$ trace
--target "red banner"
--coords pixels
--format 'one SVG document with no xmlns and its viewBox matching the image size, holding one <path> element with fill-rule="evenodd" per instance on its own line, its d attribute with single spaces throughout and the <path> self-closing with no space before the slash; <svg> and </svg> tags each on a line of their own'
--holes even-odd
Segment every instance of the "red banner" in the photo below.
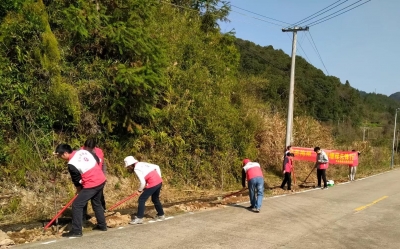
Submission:
<svg viewBox="0 0 400 249">
<path fill-rule="evenodd" d="M 327 155 L 329 160 L 329 164 L 355 165 L 358 165 L 358 153 L 356 152 L 350 151 L 328 150 L 323 150 Z M 291 152 L 296 156 L 292 159 L 299 161 L 308 161 L 315 162 L 316 160 L 316 154 L 313 150 L 313 148 L 292 147 Z"/>
</svg>

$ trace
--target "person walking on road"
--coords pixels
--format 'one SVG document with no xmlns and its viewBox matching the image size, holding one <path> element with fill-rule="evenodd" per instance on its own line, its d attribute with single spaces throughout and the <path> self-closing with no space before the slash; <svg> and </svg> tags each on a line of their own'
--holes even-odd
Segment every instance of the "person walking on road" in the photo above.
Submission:
<svg viewBox="0 0 400 249">
<path fill-rule="evenodd" d="M 262 205 L 264 190 L 264 180 L 262 170 L 259 163 L 255 162 L 252 162 L 247 158 L 243 160 L 242 179 L 242 185 L 244 189 L 246 186 L 246 180 L 247 180 L 249 192 L 250 203 L 251 205 L 247 208 L 252 210 L 255 212 L 259 213 Z"/>
<path fill-rule="evenodd" d="M 129 156 L 124 159 L 125 166 L 130 173 L 135 172 L 140 182 L 139 188 L 136 193 L 140 195 L 138 202 L 138 207 L 137 216 L 128 224 L 142 224 L 144 215 L 145 207 L 145 203 L 150 196 L 156 210 L 157 214 L 153 219 L 160 221 L 165 220 L 165 216 L 162 205 L 159 199 L 160 192 L 162 187 L 162 182 L 160 166 L 145 162 L 140 162 L 132 156 Z"/>
<path fill-rule="evenodd" d="M 356 173 L 357 169 L 358 163 L 358 158 L 360 154 L 361 153 L 353 149 L 352 152 L 356 153 L 357 159 L 357 163 L 351 164 L 349 166 L 349 180 L 354 182 Z"/>
<path fill-rule="evenodd" d="M 317 187 L 321 188 L 323 189 L 327 189 L 328 188 L 327 183 L 326 174 L 326 170 L 328 167 L 329 160 L 328 157 L 324 151 L 319 147 L 315 147 L 313 151 L 317 153 L 315 166 L 317 169 L 317 175 L 318 183 Z M 324 182 L 324 187 L 322 188 L 321 185 L 321 177 Z"/>
<path fill-rule="evenodd" d="M 285 184 L 287 183 L 287 190 L 291 191 L 291 174 L 293 167 L 293 163 L 292 158 L 294 155 L 293 153 L 287 152 L 284 159 L 283 165 L 283 169 L 284 179 L 281 185 L 281 189 L 284 189 Z"/>
<path fill-rule="evenodd" d="M 81 150 L 73 151 L 70 145 L 66 144 L 61 144 L 56 147 L 54 154 L 66 161 L 68 161 L 68 170 L 71 176 L 72 181 L 76 188 L 77 195 L 78 195 L 72 204 L 72 228 L 69 232 L 62 235 L 64 237 L 82 237 L 82 229 L 83 209 L 89 200 L 91 200 L 97 223 L 93 230 L 107 231 L 107 227 L 103 209 L 101 205 L 101 196 L 106 180 L 106 179 L 101 169 L 98 164 L 99 160 L 96 155 L 86 150 Z"/>
</svg>

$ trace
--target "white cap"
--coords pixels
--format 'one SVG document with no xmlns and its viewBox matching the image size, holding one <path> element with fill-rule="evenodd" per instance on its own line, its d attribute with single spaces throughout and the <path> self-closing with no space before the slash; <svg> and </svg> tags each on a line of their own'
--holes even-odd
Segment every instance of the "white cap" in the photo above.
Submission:
<svg viewBox="0 0 400 249">
<path fill-rule="evenodd" d="M 125 168 L 126 167 L 130 166 L 138 162 L 138 160 L 136 160 L 133 156 L 129 156 L 124 159 L 125 164 Z"/>
</svg>

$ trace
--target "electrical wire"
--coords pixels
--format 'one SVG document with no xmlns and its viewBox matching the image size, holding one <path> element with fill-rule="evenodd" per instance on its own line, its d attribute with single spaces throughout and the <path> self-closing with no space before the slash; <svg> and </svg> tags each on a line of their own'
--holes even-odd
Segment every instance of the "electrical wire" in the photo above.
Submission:
<svg viewBox="0 0 400 249">
<path fill-rule="evenodd" d="M 323 61 L 321 56 L 315 43 L 310 31 L 307 32 L 309 33 L 311 38 L 316 50 L 321 62 L 322 62 L 323 65 L 327 73 L 328 76 L 329 74 L 329 73 Z"/>
<path fill-rule="evenodd" d="M 307 60 L 311 65 L 311 61 L 305 52 L 301 44 L 300 39 L 298 39 L 298 43 L 300 48 L 304 54 L 307 59 Z M 292 44 L 293 42 L 293 40 L 288 33 L 286 33 L 288 37 L 288 39 L 289 39 Z M 303 33 L 303 39 L 301 40 L 304 40 L 304 35 Z"/>
<path fill-rule="evenodd" d="M 289 24 L 289 25 L 291 24 L 283 21 L 282 21 L 272 18 L 256 13 L 245 9 L 239 7 L 231 4 L 230 6 L 244 11 L 260 16 L 274 21 L 280 22 L 285 24 Z"/>
<path fill-rule="evenodd" d="M 303 45 L 301 45 L 304 40 L 305 34 L 307 33 L 303 33 L 303 37 L 301 43 L 299 38 L 298 42 L 300 47 L 304 54 L 307 59 L 308 62 L 311 63 L 311 61 L 304 50 L 302 46 Z"/>
<path fill-rule="evenodd" d="M 332 17 L 325 20 L 322 20 L 323 19 L 324 19 L 329 16 L 327 16 L 318 20 L 313 22 L 314 23 L 309 24 L 310 27 L 322 23 L 331 19 L 338 16 L 343 14 L 362 5 L 363 5 L 371 1 L 372 0 L 369 0 L 356 6 L 350 9 L 336 15 Z M 330 14 L 332 15 L 338 12 L 337 10 L 337 12 Z M 346 7 L 346 8 L 351 6 L 352 5 Z M 342 10 L 345 9 L 344 7 Z M 352 4 L 353 5 L 356 3 Z M 321 19 L 322 21 L 320 21 Z M 318 22 L 319 21 L 321 22 Z"/>
<path fill-rule="evenodd" d="M 316 16 L 313 15 L 315 15 L 322 11 L 339 2 L 343 0 L 339 0 L 332 4 L 311 15 L 303 19 L 292 25 L 293 26 L 298 25 L 313 19 L 333 9 L 348 1 L 348 0 L 345 1 L 327 10 Z M 313 16 L 315 17 L 312 17 Z"/>
<path fill-rule="evenodd" d="M 261 21 L 271 24 L 281 27 L 285 27 L 283 25 L 271 22 L 266 20 L 251 16 L 249 16 L 243 13 L 232 10 L 230 11 L 236 13 L 237 13 L 247 17 L 255 19 Z"/>
<path fill-rule="evenodd" d="M 275 23 L 259 18 L 251 16 L 249 16 L 243 13 L 236 11 L 235 11 L 231 9 L 230 12 L 232 12 L 237 13 L 250 18 L 264 22 L 281 27 L 283 27 L 285 26 Z M 160 1 L 160 3 L 168 4 L 176 7 L 192 11 L 199 13 L 200 12 L 194 9 L 182 6 L 168 2 L 164 1 Z M 283 22 L 272 18 L 270 18 L 266 17 L 266 18 L 274 20 L 281 22 Z M 252 13 L 252 12 L 245 10 L 246 11 Z M 236 8 L 238 8 L 237 6 Z M 256 14 L 255 12 L 254 14 Z M 259 15 L 258 13 L 257 15 Z M 216 14 L 215 16 L 217 16 Z M 260 16 L 262 16 L 261 14 Z M 265 17 L 264 15 L 263 17 Z"/>
</svg>

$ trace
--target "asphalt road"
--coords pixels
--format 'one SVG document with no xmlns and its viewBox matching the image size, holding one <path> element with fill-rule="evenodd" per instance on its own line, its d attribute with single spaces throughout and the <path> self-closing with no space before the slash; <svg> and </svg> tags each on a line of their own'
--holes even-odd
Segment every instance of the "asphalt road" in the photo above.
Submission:
<svg viewBox="0 0 400 249">
<path fill-rule="evenodd" d="M 106 232 L 87 232 L 80 238 L 62 238 L 51 241 L 43 241 L 15 247 L 16 249 L 27 248 L 61 249 L 72 248 L 96 249 L 101 248 L 116 248 L 120 249 L 129 248 L 172 248 L 176 249 L 197 248 L 211 249 L 216 248 L 325 248 L 400 248 L 400 183 L 400 170 L 395 170 L 386 173 L 353 182 L 347 184 L 337 185 L 327 190 L 318 189 L 310 191 L 265 199 L 260 213 L 254 213 L 245 209 L 248 203 L 228 207 L 215 210 L 179 215 L 166 221 L 136 225 L 128 225 L 122 228 L 116 228 L 110 229 Z"/>
</svg>

